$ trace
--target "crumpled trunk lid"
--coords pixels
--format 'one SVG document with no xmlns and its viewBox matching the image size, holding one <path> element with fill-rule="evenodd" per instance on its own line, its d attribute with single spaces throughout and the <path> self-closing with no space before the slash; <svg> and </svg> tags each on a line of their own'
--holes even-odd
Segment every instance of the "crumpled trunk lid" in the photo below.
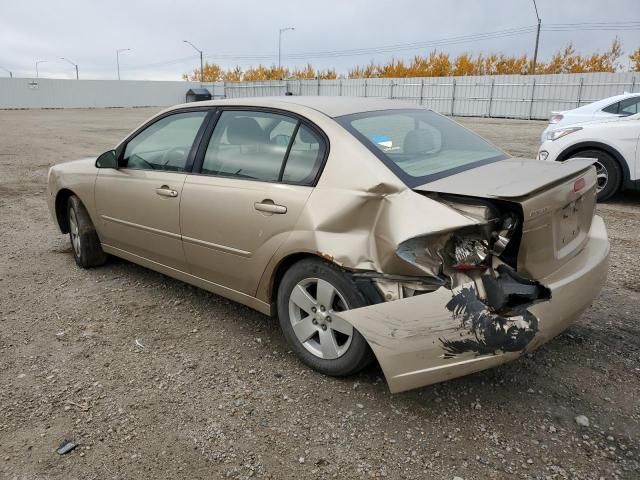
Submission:
<svg viewBox="0 0 640 480">
<path fill-rule="evenodd" d="M 541 279 L 555 271 L 582 250 L 587 240 L 596 205 L 596 177 L 593 159 L 574 159 L 564 162 L 544 162 L 535 160 L 507 159 L 463 172 L 414 188 L 418 192 L 448 194 L 489 199 L 505 200 L 519 205 L 522 210 L 522 233 L 517 260 L 518 271 L 534 279 Z"/>
</svg>

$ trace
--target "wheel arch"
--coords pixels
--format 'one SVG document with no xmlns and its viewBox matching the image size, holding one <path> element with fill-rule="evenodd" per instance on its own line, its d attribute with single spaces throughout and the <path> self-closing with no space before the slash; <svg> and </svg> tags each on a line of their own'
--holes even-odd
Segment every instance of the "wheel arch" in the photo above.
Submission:
<svg viewBox="0 0 640 480">
<path fill-rule="evenodd" d="M 57 192 L 55 200 L 55 208 L 56 218 L 60 231 L 65 234 L 70 232 L 69 231 L 68 215 L 67 206 L 68 200 L 71 196 L 76 194 L 73 191 L 67 188 L 62 188 Z"/>
<path fill-rule="evenodd" d="M 582 151 L 589 150 L 600 150 L 611 155 L 621 168 L 622 174 L 621 189 L 624 189 L 628 187 L 631 180 L 630 172 L 628 163 L 619 151 L 610 145 L 604 143 L 593 141 L 586 142 L 581 142 L 569 147 L 558 156 L 557 161 L 563 161 Z"/>
<path fill-rule="evenodd" d="M 272 271 L 269 284 L 267 288 L 267 297 L 271 307 L 272 316 L 277 316 L 277 295 L 278 289 L 283 278 L 288 269 L 300 261 L 305 259 L 312 258 L 330 264 L 339 269 L 346 274 L 350 276 L 352 272 L 336 262 L 331 256 L 322 254 L 318 252 L 300 251 L 302 252 L 293 252 L 285 256 L 280 260 Z M 359 291 L 370 304 L 379 303 L 384 300 L 380 292 L 368 278 L 358 279 L 350 277 Z"/>
<path fill-rule="evenodd" d="M 324 259 L 321 255 L 306 251 L 300 251 L 291 253 L 283 257 L 275 266 L 271 273 L 267 288 L 267 295 L 268 301 L 271 305 L 272 315 L 277 316 L 277 294 L 279 286 L 287 270 L 296 263 L 307 258 Z"/>
</svg>

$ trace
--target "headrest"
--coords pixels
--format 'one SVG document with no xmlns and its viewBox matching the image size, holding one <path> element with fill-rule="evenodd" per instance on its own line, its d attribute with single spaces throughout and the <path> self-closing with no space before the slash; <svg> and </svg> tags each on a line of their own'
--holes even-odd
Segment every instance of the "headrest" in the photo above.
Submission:
<svg viewBox="0 0 640 480">
<path fill-rule="evenodd" d="M 227 127 L 227 138 L 230 144 L 243 145 L 267 143 L 267 135 L 254 118 L 248 117 L 236 117 L 231 119 Z"/>
<path fill-rule="evenodd" d="M 408 132 L 403 143 L 403 152 L 406 154 L 418 154 L 430 152 L 440 147 L 436 143 L 433 133 L 425 129 L 416 129 Z"/>
</svg>

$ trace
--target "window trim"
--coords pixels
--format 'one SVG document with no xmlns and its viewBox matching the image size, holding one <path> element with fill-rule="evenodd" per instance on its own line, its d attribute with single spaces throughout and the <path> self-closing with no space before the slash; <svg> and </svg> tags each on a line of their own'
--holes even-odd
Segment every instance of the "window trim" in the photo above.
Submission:
<svg viewBox="0 0 640 480">
<path fill-rule="evenodd" d="M 156 123 L 173 115 L 196 112 L 205 112 L 205 115 L 191 145 L 184 170 L 179 171 L 173 170 L 150 169 L 146 171 L 182 174 L 187 174 L 191 173 L 193 168 L 197 147 L 200 143 L 203 135 L 211 121 L 214 110 L 212 107 L 198 106 L 200 107 L 189 107 L 172 110 L 160 114 L 146 122 L 131 133 L 116 147 L 116 158 L 118 169 L 129 170 L 133 170 L 126 167 L 122 166 L 125 151 L 128 144 L 139 135 Z"/>
<path fill-rule="evenodd" d="M 190 174 L 210 177 L 275 184 L 316 187 L 326 164 L 330 151 L 330 140 L 324 131 L 309 119 L 292 111 L 269 107 L 242 105 L 226 105 L 210 107 L 216 111 L 208 126 L 201 136 Z M 295 119 L 297 123 L 285 154 L 277 180 L 267 180 L 235 177 L 202 173 L 202 168 L 205 154 L 221 115 L 226 111 L 238 111 L 267 113 L 289 117 Z M 319 163 L 314 178 L 308 182 L 295 182 L 280 180 L 286 166 L 291 148 L 301 125 L 306 127 L 318 136 L 324 147 L 323 155 Z"/>
</svg>

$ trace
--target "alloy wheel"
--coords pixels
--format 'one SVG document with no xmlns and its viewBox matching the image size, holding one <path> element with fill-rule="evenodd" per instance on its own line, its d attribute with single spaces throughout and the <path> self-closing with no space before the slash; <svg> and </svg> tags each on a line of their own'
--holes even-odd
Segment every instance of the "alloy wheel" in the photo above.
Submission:
<svg viewBox="0 0 640 480">
<path fill-rule="evenodd" d="M 329 360 L 336 359 L 345 354 L 349 348 L 354 334 L 353 327 L 345 321 L 335 316 L 336 312 L 348 310 L 348 305 L 341 293 L 330 283 L 325 280 L 317 278 L 309 278 L 298 282 L 291 292 L 289 300 L 289 316 L 295 335 L 304 348 L 318 358 Z"/>
<path fill-rule="evenodd" d="M 596 176 L 597 184 L 596 188 L 598 193 L 605 189 L 608 182 L 609 176 L 608 172 L 605 166 L 601 163 L 598 160 L 595 164 L 596 170 Z"/>
<path fill-rule="evenodd" d="M 80 256 L 81 252 L 81 241 L 80 237 L 77 217 L 75 209 L 71 207 L 69 218 L 69 226 L 71 237 L 71 241 L 74 251 L 77 256 Z"/>
</svg>

